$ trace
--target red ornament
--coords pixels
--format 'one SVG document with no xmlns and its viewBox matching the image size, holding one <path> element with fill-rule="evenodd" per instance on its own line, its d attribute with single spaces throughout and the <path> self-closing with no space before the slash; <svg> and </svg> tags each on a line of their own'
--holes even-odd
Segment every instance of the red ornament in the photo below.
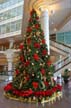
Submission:
<svg viewBox="0 0 71 108">
<path fill-rule="evenodd" d="M 32 82 L 33 87 L 36 89 L 38 88 L 38 82 Z"/>
<path fill-rule="evenodd" d="M 25 63 L 25 66 L 29 66 L 30 62 L 28 59 Z"/>
<path fill-rule="evenodd" d="M 31 32 L 32 30 L 31 26 L 30 28 L 29 26 L 27 29 L 27 32 Z"/>
<path fill-rule="evenodd" d="M 24 59 L 24 58 L 21 54 L 20 59 L 23 63 Z"/>
<path fill-rule="evenodd" d="M 7 92 L 13 89 L 12 84 L 13 83 L 11 83 L 7 84 L 4 88 L 5 92 Z"/>
<path fill-rule="evenodd" d="M 36 20 L 39 20 L 39 17 L 37 15 Z"/>
<path fill-rule="evenodd" d="M 47 65 L 50 66 L 51 65 L 51 61 L 47 61 Z"/>
<path fill-rule="evenodd" d="M 32 22 L 32 18 L 31 19 L 30 17 L 29 22 Z"/>
<path fill-rule="evenodd" d="M 31 43 L 31 38 L 28 38 L 27 40 L 27 44 L 30 45 Z"/>
<path fill-rule="evenodd" d="M 19 74 L 19 70 L 18 69 L 15 71 L 17 76 Z"/>
<path fill-rule="evenodd" d="M 39 28 L 39 24 L 35 24 L 35 28 L 38 29 Z"/>
<path fill-rule="evenodd" d="M 39 59 L 38 53 L 37 55 L 36 52 L 33 56 L 34 60 L 38 61 Z"/>
<path fill-rule="evenodd" d="M 47 54 L 47 50 L 44 49 L 42 52 L 42 55 L 45 56 Z"/>
<path fill-rule="evenodd" d="M 43 39 L 42 42 L 42 44 L 45 44 L 45 39 Z"/>
<path fill-rule="evenodd" d="M 45 69 L 43 67 L 41 70 L 42 75 L 46 74 L 45 73 Z"/>
<path fill-rule="evenodd" d="M 28 74 L 26 77 L 27 82 L 28 81 L 29 81 L 30 78 Z"/>
<path fill-rule="evenodd" d="M 34 43 L 34 47 L 36 48 L 40 48 L 40 44 L 38 43 Z"/>
<path fill-rule="evenodd" d="M 21 50 L 24 48 L 24 45 L 21 43 L 19 47 Z"/>
</svg>

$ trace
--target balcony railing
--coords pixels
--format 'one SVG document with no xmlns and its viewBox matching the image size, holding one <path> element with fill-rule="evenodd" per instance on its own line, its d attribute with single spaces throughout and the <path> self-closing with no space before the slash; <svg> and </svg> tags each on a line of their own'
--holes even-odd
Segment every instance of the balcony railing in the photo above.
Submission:
<svg viewBox="0 0 71 108">
<path fill-rule="evenodd" d="M 57 47 L 57 48 L 69 53 L 71 53 L 71 47 L 68 46 L 57 42 L 51 40 L 50 43 L 52 46 Z"/>
<path fill-rule="evenodd" d="M 9 1 L 2 4 L 0 4 L 0 11 L 7 8 L 20 2 L 23 2 L 25 0 L 7 0 Z"/>
</svg>

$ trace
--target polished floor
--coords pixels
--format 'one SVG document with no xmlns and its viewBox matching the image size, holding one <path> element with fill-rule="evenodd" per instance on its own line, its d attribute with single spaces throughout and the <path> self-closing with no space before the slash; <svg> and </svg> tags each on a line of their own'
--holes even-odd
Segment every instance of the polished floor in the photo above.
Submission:
<svg viewBox="0 0 71 108">
<path fill-rule="evenodd" d="M 3 88 L 5 84 L 5 82 L 3 83 L 4 82 L 0 82 L 0 108 L 71 108 L 71 80 L 68 84 L 64 85 L 63 90 L 63 98 L 60 100 L 58 100 L 52 104 L 49 104 L 47 103 L 43 105 L 39 103 L 38 104 L 30 103 L 25 103 L 12 100 L 5 98 L 3 94 L 4 90 L 3 92 Z"/>
</svg>

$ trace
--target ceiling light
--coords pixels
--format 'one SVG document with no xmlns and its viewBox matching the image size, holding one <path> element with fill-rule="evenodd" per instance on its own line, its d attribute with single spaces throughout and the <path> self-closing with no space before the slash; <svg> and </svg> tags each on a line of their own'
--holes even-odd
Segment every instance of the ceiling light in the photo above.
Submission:
<svg viewBox="0 0 71 108">
<path fill-rule="evenodd" d="M 57 30 L 55 27 L 54 29 L 55 33 Z"/>
</svg>

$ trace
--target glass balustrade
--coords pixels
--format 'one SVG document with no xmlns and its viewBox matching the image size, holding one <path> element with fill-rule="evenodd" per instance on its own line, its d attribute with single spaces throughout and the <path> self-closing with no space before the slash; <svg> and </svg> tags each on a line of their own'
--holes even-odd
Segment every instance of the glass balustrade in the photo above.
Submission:
<svg viewBox="0 0 71 108">
<path fill-rule="evenodd" d="M 62 68 L 70 63 L 71 63 L 71 56 L 70 53 L 67 57 L 62 60 L 57 62 L 58 63 L 53 64 L 55 68 L 55 72 L 56 72 L 60 69 L 62 69 Z"/>
<path fill-rule="evenodd" d="M 13 18 L 17 16 L 21 16 L 22 18 L 23 12 L 23 5 L 18 7 L 17 7 L 13 9 L 7 11 L 3 13 L 0 13 L 0 22 Z"/>
<path fill-rule="evenodd" d="M 71 53 L 71 47 L 68 46 L 54 41 L 50 41 L 51 46 L 53 46 L 66 52 L 67 53 Z"/>
<path fill-rule="evenodd" d="M 0 10 L 1 10 L 8 7 L 16 4 L 23 1 L 24 0 L 8 0 L 8 1 L 1 4 L 0 5 Z"/>
<path fill-rule="evenodd" d="M 22 22 L 21 18 L 20 20 L 19 20 L 5 24 L 1 26 L 0 27 L 0 35 L 8 33 L 17 31 L 21 30 Z"/>
</svg>

